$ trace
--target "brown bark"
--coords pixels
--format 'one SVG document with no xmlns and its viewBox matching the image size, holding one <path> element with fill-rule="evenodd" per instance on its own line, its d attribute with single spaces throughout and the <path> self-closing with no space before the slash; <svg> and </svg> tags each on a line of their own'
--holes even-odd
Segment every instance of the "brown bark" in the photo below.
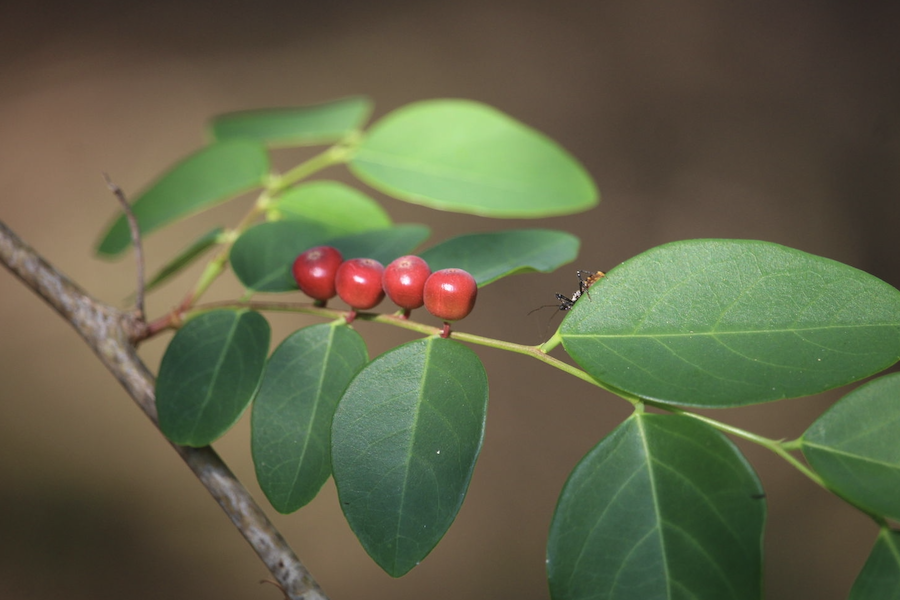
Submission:
<svg viewBox="0 0 900 600">
<path fill-rule="evenodd" d="M 47 262 L 0 221 L 0 261 L 16 276 L 69 322 L 155 425 L 158 425 L 154 391 L 155 379 L 137 355 L 132 340 L 141 338 L 146 324 L 136 316 L 119 310 L 94 299 Z M 248 492 L 211 447 L 193 448 L 171 444 L 226 513 L 265 564 L 289 599 L 328 600 L 322 590 Z"/>
</svg>

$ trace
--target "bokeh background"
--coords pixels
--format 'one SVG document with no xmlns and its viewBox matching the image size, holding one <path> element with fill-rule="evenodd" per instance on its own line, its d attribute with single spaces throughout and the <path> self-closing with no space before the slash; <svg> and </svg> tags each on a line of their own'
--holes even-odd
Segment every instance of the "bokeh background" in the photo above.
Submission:
<svg viewBox="0 0 900 600">
<path fill-rule="evenodd" d="M 376 101 L 376 117 L 408 102 L 434 97 L 464 97 L 490 103 L 551 136 L 581 159 L 598 183 L 604 199 L 594 212 L 540 222 L 582 236 L 579 262 L 552 274 L 509 278 L 482 290 L 477 310 L 460 329 L 533 344 L 545 336 L 550 310 L 528 317 L 526 312 L 575 287 L 574 269 L 607 269 L 644 250 L 671 240 L 701 237 L 758 238 L 844 261 L 900 286 L 896 237 L 900 183 L 900 40 L 900 4 L 891 2 L 717 1 L 552 2 L 481 0 L 398 2 L 110 2 L 3 2 L 0 6 L 0 218 L 63 271 L 100 299 L 121 305 L 134 286 L 131 257 L 112 264 L 94 259 L 91 247 L 117 208 L 100 175 L 105 171 L 130 194 L 204 142 L 203 124 L 212 114 L 240 109 L 313 103 L 361 92 Z M 280 598 L 278 589 L 258 583 L 269 575 L 217 506 L 69 327 L 4 270 L 0 269 L 0 598 Z M 628 404 L 513 355 L 477 348 L 488 369 L 492 393 L 485 445 L 465 505 L 445 541 L 405 579 L 392 580 L 369 560 L 343 521 L 332 483 L 303 511 L 273 519 L 332 598 L 545 599 L 544 540 L 558 491 L 577 460 L 628 414 Z M 875 538 L 873 524 L 761 450 L 741 443 L 768 490 L 766 597 L 844 599 Z M 841 393 L 719 413 L 716 417 L 771 437 L 795 437 Z M 242 198 L 145 240 L 150 271 L 215 223 L 232 224 L 253 199 Z M 441 214 L 384 198 L 395 221 L 428 223 L 436 240 L 465 232 L 536 224 Z M 256 496 L 246 419 L 215 446 Z M 170 308 L 198 274 L 196 268 L 148 299 L 154 316 Z M 373 355 L 409 338 L 405 332 L 359 324 Z M 312 321 L 284 315 L 272 318 L 277 337 Z M 141 354 L 155 370 L 167 338 L 146 343 Z M 239 289 L 228 276 L 212 290 L 212 297 L 231 298 Z M 303 155 L 284 152 L 278 159 L 285 167 Z M 341 168 L 323 174 L 350 182 Z"/>
</svg>

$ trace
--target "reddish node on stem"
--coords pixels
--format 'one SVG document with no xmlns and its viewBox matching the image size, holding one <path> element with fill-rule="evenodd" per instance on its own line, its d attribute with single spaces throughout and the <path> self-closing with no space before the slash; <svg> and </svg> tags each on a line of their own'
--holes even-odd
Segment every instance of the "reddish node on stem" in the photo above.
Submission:
<svg viewBox="0 0 900 600">
<path fill-rule="evenodd" d="M 427 310 L 433 315 L 445 321 L 455 321 L 466 317 L 473 309 L 477 295 L 477 284 L 472 275 L 462 269 L 451 268 L 438 271 L 432 274 L 426 282 L 424 290 L 424 303 Z"/>
<path fill-rule="evenodd" d="M 441 338 L 449 338 L 451 333 L 451 325 L 450 323 L 445 321 L 443 327 L 442 331 L 440 335 Z"/>
<path fill-rule="evenodd" d="M 336 273 L 343 260 L 341 253 L 335 248 L 328 246 L 318 246 L 301 253 L 293 263 L 292 272 L 299 288 L 307 295 L 317 301 L 317 305 L 324 306 L 324 302 L 336 295 L 335 279 Z"/>
<path fill-rule="evenodd" d="M 382 284 L 382 276 L 385 268 L 376 260 L 368 258 L 354 258 L 346 261 L 339 266 L 335 278 L 335 284 L 338 296 L 354 310 L 367 310 L 373 308 L 383 300 L 385 294 Z"/>
<path fill-rule="evenodd" d="M 431 274 L 431 270 L 422 258 L 412 255 L 407 255 L 392 261 L 385 269 L 382 281 L 384 289 L 387 295 L 395 304 L 404 309 L 402 318 L 408 318 L 410 311 L 424 305 L 424 290 L 425 282 Z"/>
</svg>

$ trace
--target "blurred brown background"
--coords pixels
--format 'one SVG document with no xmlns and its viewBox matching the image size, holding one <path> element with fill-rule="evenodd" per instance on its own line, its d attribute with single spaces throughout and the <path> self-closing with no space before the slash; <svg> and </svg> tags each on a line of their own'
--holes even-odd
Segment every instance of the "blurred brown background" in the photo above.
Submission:
<svg viewBox="0 0 900 600">
<path fill-rule="evenodd" d="M 98 233 L 117 209 L 99 174 L 104 171 L 132 194 L 175 160 L 201 146 L 206 118 L 235 109 L 312 103 L 356 93 L 372 95 L 378 116 L 407 102 L 433 97 L 465 97 L 489 103 L 550 135 L 583 161 L 600 186 L 604 202 L 593 212 L 539 223 L 575 232 L 584 239 L 580 260 L 554 274 L 508 278 L 482 291 L 477 311 L 459 328 L 522 342 L 540 342 L 550 310 L 526 318 L 527 311 L 575 288 L 574 268 L 606 269 L 658 243 L 693 237 L 741 237 L 774 241 L 849 263 L 899 285 L 896 233 L 900 184 L 899 4 L 781 1 L 734 3 L 693 0 L 669 3 L 634 2 L 319 2 L 192 3 L 163 0 L 152 3 L 1 3 L 0 8 L 0 219 L 98 298 L 120 304 L 133 288 L 133 261 L 100 262 L 90 254 Z M 257 583 L 268 574 L 218 508 L 68 326 L 4 270 L 0 273 L 0 598 L 280 598 L 277 589 Z M 307 509 L 275 521 L 332 598 L 547 599 L 543 567 L 546 532 L 560 486 L 579 457 L 628 414 L 628 404 L 513 355 L 477 348 L 489 371 L 492 395 L 485 445 L 466 503 L 444 542 L 409 576 L 393 581 L 367 558 L 342 519 L 331 482 Z M 767 598 L 844 599 L 875 538 L 874 525 L 762 451 L 742 444 L 768 489 Z M 773 437 L 796 437 L 839 393 L 721 413 L 716 417 Z M 182 240 L 238 218 L 251 200 L 246 197 L 145 240 L 151 272 L 173 254 Z M 441 214 L 384 199 L 396 221 L 429 223 L 438 239 L 473 230 L 535 225 Z M 216 446 L 256 497 L 246 419 Z M 148 300 L 153 316 L 170 308 L 197 274 L 196 268 Z M 405 333 L 361 324 L 373 355 L 409 338 Z M 300 317 L 272 317 L 278 336 L 308 322 Z M 155 370 L 166 340 L 154 340 L 141 352 Z M 211 295 L 230 297 L 239 289 L 228 276 Z M 350 181 L 341 168 L 324 174 Z M 299 156 L 281 154 L 285 166 Z"/>
</svg>

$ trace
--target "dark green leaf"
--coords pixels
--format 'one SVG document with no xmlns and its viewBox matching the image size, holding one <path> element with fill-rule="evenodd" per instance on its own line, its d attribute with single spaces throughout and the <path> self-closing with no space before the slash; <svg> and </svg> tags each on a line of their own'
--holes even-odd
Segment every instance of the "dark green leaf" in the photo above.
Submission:
<svg viewBox="0 0 900 600">
<path fill-rule="evenodd" d="M 173 221 L 198 212 L 240 194 L 261 186 L 269 170 L 269 159 L 264 147 L 256 142 L 244 140 L 213 144 L 179 162 L 133 201 L 132 209 L 138 221 L 141 231 L 145 235 Z M 103 237 L 97 249 L 98 254 L 110 256 L 118 254 L 127 248 L 131 243 L 130 233 L 126 219 L 123 213 L 113 223 Z"/>
<path fill-rule="evenodd" d="M 252 399 L 262 376 L 269 344 L 270 329 L 266 319 L 256 312 L 244 310 L 218 310 L 202 314 L 191 320 L 178 331 L 170 343 L 163 357 L 156 385 L 156 402 L 161 430 L 173 443 L 198 447 L 210 444 L 221 436 L 237 421 Z"/>
<path fill-rule="evenodd" d="M 366 551 L 389 574 L 398 578 L 418 564 L 445 534 L 462 504 L 482 442 L 487 402 L 487 379 L 479 359 L 471 350 L 453 341 L 434 337 L 411 342 L 381 355 L 364 368 L 350 384 L 333 418 L 332 453 L 334 476 L 344 514 Z"/>
<path fill-rule="evenodd" d="M 392 223 L 388 215 L 378 203 L 360 191 L 339 182 L 323 180 L 312 182 L 294 187 L 283 193 L 277 202 L 273 204 L 272 213 L 283 219 L 300 219 L 319 224 L 329 235 L 334 237 L 390 227 Z"/>
<path fill-rule="evenodd" d="M 396 258 L 408 254 L 430 235 L 430 229 L 424 225 L 412 224 L 403 224 L 392 227 L 331 239 L 328 244 L 339 249 L 345 259 L 366 257 L 376 259 L 385 266 Z"/>
<path fill-rule="evenodd" d="M 432 271 L 454 267 L 464 269 L 473 275 L 480 287 L 506 276 L 533 271 L 550 272 L 562 265 L 573 261 L 577 255 L 580 242 L 576 236 L 565 232 L 542 229 L 524 229 L 464 235 L 453 238 L 426 250 L 421 255 L 428 263 Z"/>
<path fill-rule="evenodd" d="M 857 579 L 850 593 L 849 600 L 900 600 L 900 532 L 894 531 L 887 528 L 882 528 L 872 552 Z"/>
<path fill-rule="evenodd" d="M 816 420 L 802 436 L 802 451 L 812 467 L 826 482 L 829 487 L 855 504 L 873 513 L 896 520 L 900 519 L 900 401 L 900 374 L 892 374 L 872 381 L 849 393 Z"/>
<path fill-rule="evenodd" d="M 738 406 L 812 394 L 864 378 L 893 364 L 900 355 L 900 292 L 875 277 L 846 265 L 771 243 L 741 240 L 693 240 L 656 247 L 616 267 L 577 302 L 559 329 L 565 349 L 590 375 L 618 389 L 661 402 L 702 407 Z"/>
<path fill-rule="evenodd" d="M 216 227 L 202 236 L 163 267 L 146 283 L 145 291 L 149 291 L 157 287 L 182 270 L 191 264 L 207 250 L 217 244 L 220 236 L 224 230 L 222 227 Z"/>
<path fill-rule="evenodd" d="M 245 231 L 232 246 L 230 257 L 231 264 L 236 276 L 246 288 L 259 292 L 280 292 L 297 290 L 298 288 L 291 272 L 292 264 L 298 255 L 311 247 L 324 243 L 329 237 L 319 224 L 296 220 L 259 224 Z"/>
<path fill-rule="evenodd" d="M 329 143 L 338 141 L 362 126 L 371 112 L 372 104 L 366 97 L 354 96 L 317 105 L 301 107 L 244 111 L 225 114 L 215 117 L 211 124 L 211 134 L 216 140 L 249 139 L 261 141 L 272 146 L 299 146 Z"/>
<path fill-rule="evenodd" d="M 553 518 L 548 543 L 548 576 L 553 600 L 598 599 L 602 598 L 645 599 L 693 598 L 699 600 L 757 600 L 761 597 L 762 539 L 766 510 L 758 478 L 739 451 L 719 432 L 689 417 L 637 413 L 614 430 L 581 460 L 566 482 Z"/>
<path fill-rule="evenodd" d="M 493 108 L 476 102 L 460 100 L 432 100 L 407 105 L 387 115 L 372 126 L 350 163 L 353 173 L 372 187 L 399 199 L 443 210 L 497 217 L 516 217 L 531 218 L 580 212 L 596 205 L 598 194 L 592 179 L 579 162 L 557 144 L 540 133 Z"/>
<path fill-rule="evenodd" d="M 346 325 L 335 323 L 316 325 L 299 330 L 286 338 L 269 359 L 264 377 L 252 409 L 251 432 L 252 454 L 260 486 L 274 508 L 282 513 L 291 513 L 311 501 L 331 474 L 331 425 L 335 408 L 348 383 L 367 361 L 366 346 L 360 335 Z"/>
</svg>

